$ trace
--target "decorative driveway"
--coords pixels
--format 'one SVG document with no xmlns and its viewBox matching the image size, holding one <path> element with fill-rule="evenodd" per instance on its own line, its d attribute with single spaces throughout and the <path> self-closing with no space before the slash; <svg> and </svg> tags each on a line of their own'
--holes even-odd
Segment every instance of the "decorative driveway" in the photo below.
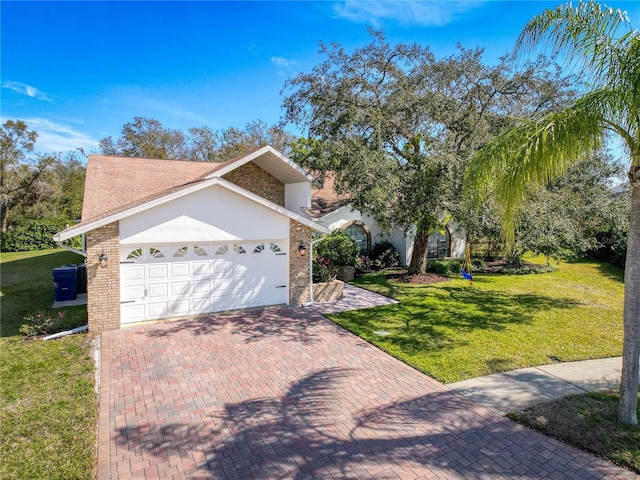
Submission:
<svg viewBox="0 0 640 480">
<path fill-rule="evenodd" d="M 280 478 L 301 479 L 417 479 L 554 479 L 637 478 L 634 474 L 524 428 L 457 394 L 339 327 L 312 310 L 297 308 L 267 308 L 122 329 L 102 335 L 98 471 L 98 479 L 149 479 L 153 478 L 222 479 Z"/>
</svg>

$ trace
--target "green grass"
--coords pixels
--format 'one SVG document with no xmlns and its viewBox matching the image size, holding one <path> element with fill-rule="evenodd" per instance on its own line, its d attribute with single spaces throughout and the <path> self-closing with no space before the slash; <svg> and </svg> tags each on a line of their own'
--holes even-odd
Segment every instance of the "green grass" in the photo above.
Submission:
<svg viewBox="0 0 640 480">
<path fill-rule="evenodd" d="M 535 406 L 520 412 L 513 412 L 506 416 L 515 421 L 559 440 L 606 459 L 640 474 L 640 429 L 636 426 L 623 425 L 617 422 L 617 410 L 619 398 L 619 391 L 604 391 L 571 396 L 552 402 Z M 640 417 L 640 406 L 637 413 Z"/>
<path fill-rule="evenodd" d="M 332 320 L 406 363 L 443 382 L 448 383 L 493 373 L 542 364 L 617 356 L 621 354 L 622 336 L 623 274 L 616 268 L 599 262 L 582 261 L 561 264 L 556 272 L 531 275 L 474 275 L 473 286 L 457 276 L 449 282 L 426 285 L 414 285 L 390 281 L 383 272 L 357 278 L 355 284 L 399 300 L 399 304 L 331 315 Z M 389 331 L 390 335 L 382 337 L 375 335 L 375 331 Z"/>
<path fill-rule="evenodd" d="M 89 335 L 77 335 L 45 342 L 40 339 L 28 340 L 16 335 L 25 315 L 50 309 L 54 299 L 51 269 L 60 265 L 79 262 L 81 258 L 68 252 L 52 251 L 9 253 L 2 253 L 2 337 L 0 341 L 0 479 L 54 478 L 59 479 L 88 479 L 94 477 L 97 410 L 94 388 L 94 366 L 90 354 Z M 86 323 L 86 306 L 65 309 L 67 323 L 72 326 Z"/>
<path fill-rule="evenodd" d="M 44 250 L 33 252 L 3 252 L 0 256 L 1 279 L 0 286 L 0 311 L 1 315 L 0 336 L 5 337 L 18 334 L 20 326 L 24 323 L 24 317 L 40 311 L 50 311 L 55 298 L 52 269 L 67 264 L 74 264 L 83 262 L 83 257 L 64 250 Z M 68 307 L 62 310 L 65 314 L 65 326 L 71 327 L 86 324 L 86 305 L 76 307 Z"/>
</svg>

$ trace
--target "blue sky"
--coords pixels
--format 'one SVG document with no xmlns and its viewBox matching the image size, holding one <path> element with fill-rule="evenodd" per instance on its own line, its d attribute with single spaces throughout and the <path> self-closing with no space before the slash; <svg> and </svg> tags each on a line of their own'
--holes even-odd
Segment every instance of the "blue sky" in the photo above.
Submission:
<svg viewBox="0 0 640 480">
<path fill-rule="evenodd" d="M 272 125 L 281 118 L 282 88 L 287 78 L 308 71 L 323 59 L 318 53 L 318 41 L 341 43 L 348 51 L 370 43 L 367 26 L 384 29 L 390 43 L 415 42 L 430 47 L 438 57 L 454 53 L 457 41 L 466 47 L 485 47 L 485 62 L 491 63 L 510 50 L 522 27 L 533 15 L 564 2 L 532 1 L 284 1 L 208 1 L 182 2 L 160 1 L 134 2 L 123 1 L 15 2 L 3 0 L 0 4 L 1 26 L 1 120 L 22 119 L 39 133 L 37 149 L 42 152 L 64 151 L 82 147 L 87 153 L 96 151 L 100 138 L 119 135 L 123 124 L 138 116 L 157 119 L 166 127 L 182 129 L 207 125 L 215 130 L 233 126 L 240 128 L 258 118 Z M 633 27 L 640 27 L 640 1 L 607 1 L 610 6 L 627 10 Z"/>
</svg>

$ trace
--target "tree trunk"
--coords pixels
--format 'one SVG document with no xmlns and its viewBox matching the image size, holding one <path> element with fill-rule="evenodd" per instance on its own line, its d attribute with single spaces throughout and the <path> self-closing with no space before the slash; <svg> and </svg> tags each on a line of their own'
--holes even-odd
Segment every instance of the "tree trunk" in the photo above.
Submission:
<svg viewBox="0 0 640 480">
<path fill-rule="evenodd" d="M 418 225 L 415 237 L 411 259 L 408 268 L 408 274 L 411 275 L 422 274 L 426 273 L 427 255 L 427 250 L 430 226 L 427 222 L 420 222 Z"/>
<path fill-rule="evenodd" d="M 636 410 L 638 400 L 640 349 L 640 167 L 632 166 L 629 175 L 632 186 L 632 195 L 631 212 L 625 265 L 624 286 L 624 325 L 623 358 L 618 417 L 620 422 L 634 425 L 638 423 Z"/>
</svg>

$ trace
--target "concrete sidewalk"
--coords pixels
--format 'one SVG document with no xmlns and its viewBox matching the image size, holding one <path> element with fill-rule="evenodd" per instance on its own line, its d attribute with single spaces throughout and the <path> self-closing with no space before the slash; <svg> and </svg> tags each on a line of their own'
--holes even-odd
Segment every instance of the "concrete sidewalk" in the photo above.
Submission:
<svg viewBox="0 0 640 480">
<path fill-rule="evenodd" d="M 527 368 L 475 378 L 446 385 L 455 392 L 471 398 L 486 407 L 503 415 L 511 411 L 524 409 L 533 405 L 552 401 L 573 394 L 580 394 L 590 391 L 615 388 L 620 384 L 622 360 L 620 356 L 611 358 L 553 364 Z"/>
</svg>

